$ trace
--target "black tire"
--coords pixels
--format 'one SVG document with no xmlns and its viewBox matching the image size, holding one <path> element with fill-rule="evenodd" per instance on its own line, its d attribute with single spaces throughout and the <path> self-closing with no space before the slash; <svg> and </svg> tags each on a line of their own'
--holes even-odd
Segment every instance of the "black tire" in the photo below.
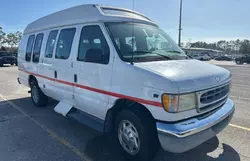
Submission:
<svg viewBox="0 0 250 161">
<path fill-rule="evenodd" d="M 11 65 L 14 65 L 14 63 L 11 63 Z"/>
<path fill-rule="evenodd" d="M 237 59 L 236 64 L 241 65 L 239 64 L 244 64 L 239 60 L 238 61 Z"/>
<path fill-rule="evenodd" d="M 38 85 L 36 81 L 32 81 L 31 84 L 31 98 L 34 105 L 38 107 L 42 107 L 46 106 L 48 102 L 48 98 L 41 90 Z"/>
<path fill-rule="evenodd" d="M 133 160 L 138 161 L 142 160 L 143 161 L 148 161 L 152 160 L 159 148 L 158 143 L 158 139 L 156 133 L 156 128 L 151 126 L 153 126 L 153 125 L 151 121 L 148 117 L 141 113 L 136 112 L 136 113 L 126 109 L 126 110 L 121 111 L 116 118 L 115 125 L 115 131 L 116 143 L 120 150 L 125 156 L 128 160 Z M 134 154 L 133 155 L 127 152 L 123 147 L 120 141 L 118 136 L 119 126 L 123 121 L 128 121 L 133 124 L 136 130 L 139 135 L 139 148 L 138 152 Z"/>
<path fill-rule="evenodd" d="M 0 61 L 0 67 L 3 67 L 4 64 L 2 64 L 4 63 Z"/>
</svg>

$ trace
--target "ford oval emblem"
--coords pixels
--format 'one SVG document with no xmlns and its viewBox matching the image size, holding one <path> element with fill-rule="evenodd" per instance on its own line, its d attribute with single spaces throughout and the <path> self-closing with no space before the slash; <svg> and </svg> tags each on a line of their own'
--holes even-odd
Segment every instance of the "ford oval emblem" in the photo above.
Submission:
<svg viewBox="0 0 250 161">
<path fill-rule="evenodd" d="M 221 79 L 217 76 L 216 75 L 215 79 L 218 83 L 220 80 Z"/>
</svg>

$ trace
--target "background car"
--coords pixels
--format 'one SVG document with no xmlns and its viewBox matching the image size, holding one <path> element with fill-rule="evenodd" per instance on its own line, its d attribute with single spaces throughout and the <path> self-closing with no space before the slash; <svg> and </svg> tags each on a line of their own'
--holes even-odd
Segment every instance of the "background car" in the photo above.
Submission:
<svg viewBox="0 0 250 161">
<path fill-rule="evenodd" d="M 201 60 L 202 61 L 206 61 L 211 60 L 211 57 L 205 54 L 206 55 L 196 54 L 192 54 L 194 55 L 189 55 L 189 57 L 191 57 L 193 59 Z"/>
<path fill-rule="evenodd" d="M 4 52 L 0 52 L 0 67 L 1 67 L 5 64 L 15 65 L 13 64 L 17 65 L 17 57 L 13 55 L 16 55 L 13 53 Z"/>
<path fill-rule="evenodd" d="M 231 58 L 227 56 L 219 56 L 215 58 L 214 59 L 214 60 L 221 61 L 232 61 L 232 58 Z"/>
<path fill-rule="evenodd" d="M 250 61 L 250 55 L 247 56 L 246 56 L 235 58 L 236 65 L 237 64 L 241 64 L 248 63 L 249 65 Z"/>
</svg>

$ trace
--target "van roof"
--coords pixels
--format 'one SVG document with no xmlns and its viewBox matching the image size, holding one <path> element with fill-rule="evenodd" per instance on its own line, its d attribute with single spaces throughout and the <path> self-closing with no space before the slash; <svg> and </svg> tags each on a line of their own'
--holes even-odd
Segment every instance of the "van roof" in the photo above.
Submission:
<svg viewBox="0 0 250 161">
<path fill-rule="evenodd" d="M 100 5 L 90 4 L 86 4 L 88 5 L 81 5 L 70 8 L 53 13 L 47 16 L 41 18 L 29 24 L 28 25 L 24 31 L 24 34 L 26 34 L 48 29 L 57 27 L 70 25 L 77 24 L 92 22 L 115 22 L 124 21 L 139 22 L 151 24 L 156 25 L 154 22 L 147 17 L 140 13 L 127 9 L 115 7 Z"/>
</svg>

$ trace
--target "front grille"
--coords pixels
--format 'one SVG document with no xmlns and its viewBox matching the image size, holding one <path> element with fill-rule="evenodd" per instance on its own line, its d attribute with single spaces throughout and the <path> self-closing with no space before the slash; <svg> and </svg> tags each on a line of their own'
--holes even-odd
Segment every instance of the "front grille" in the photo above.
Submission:
<svg viewBox="0 0 250 161">
<path fill-rule="evenodd" d="M 210 111 L 219 107 L 223 105 L 227 100 L 229 95 L 230 89 L 230 85 L 228 82 L 228 84 L 220 86 L 210 89 L 198 92 L 197 93 L 198 102 L 197 111 L 199 113 L 203 113 L 209 111 Z"/>
<path fill-rule="evenodd" d="M 229 85 L 225 85 L 227 86 L 223 86 L 221 87 L 215 88 L 204 93 L 200 96 L 200 103 L 203 104 L 208 104 L 216 101 L 219 100 L 227 95 L 228 95 L 229 91 Z"/>
<path fill-rule="evenodd" d="M 204 107 L 199 109 L 199 112 L 203 112 L 211 110 L 219 107 L 223 105 L 224 105 L 227 100 L 227 96 L 226 98 L 224 98 L 221 100 L 215 102 L 206 106 L 204 106 Z"/>
</svg>

